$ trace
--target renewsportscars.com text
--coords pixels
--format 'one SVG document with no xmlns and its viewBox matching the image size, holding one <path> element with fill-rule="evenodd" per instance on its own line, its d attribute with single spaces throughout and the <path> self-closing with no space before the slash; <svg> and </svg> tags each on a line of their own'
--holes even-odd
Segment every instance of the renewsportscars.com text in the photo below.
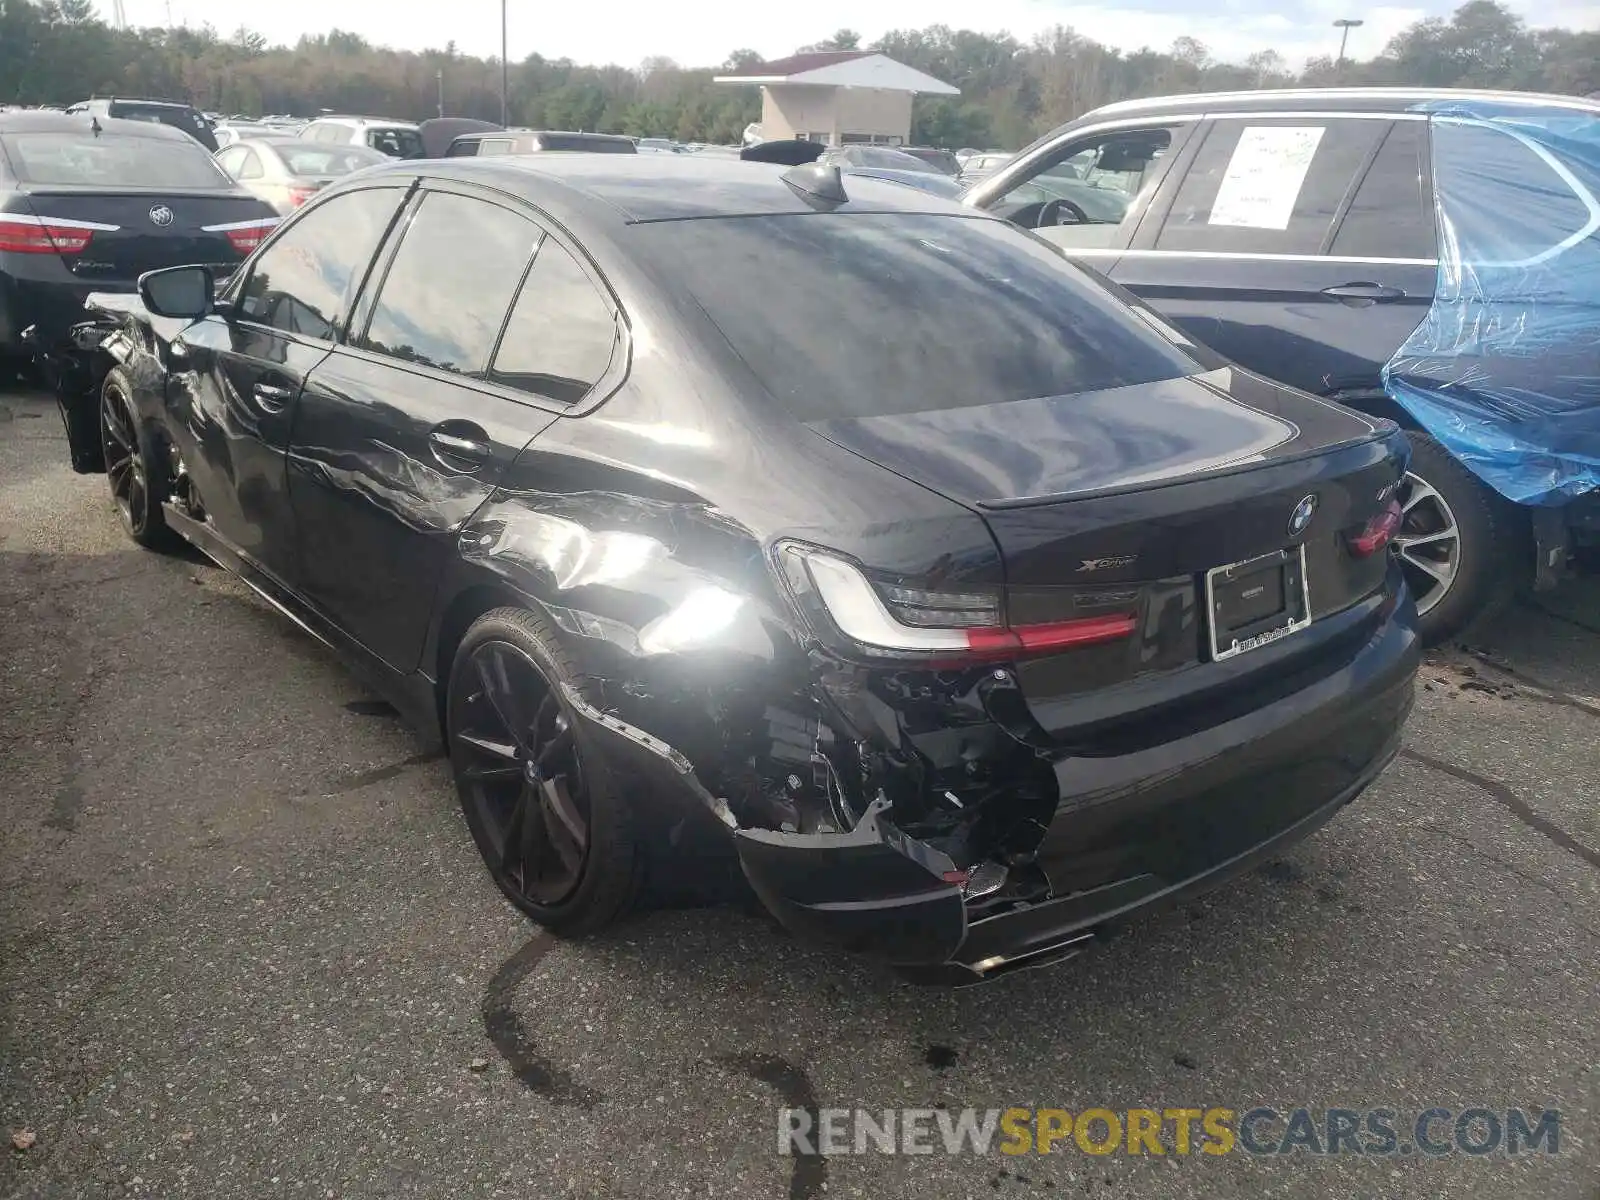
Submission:
<svg viewBox="0 0 1600 1200">
<path fill-rule="evenodd" d="M 1254 1107 L 1243 1110 L 1214 1106 L 1187 1108 L 1092 1108 L 1076 1111 L 1058 1108 L 958 1109 L 779 1109 L 777 1128 L 778 1151 L 783 1155 L 920 1154 L 1020 1155 L 1062 1153 L 1097 1155 L 1309 1155 L 1410 1156 L 1559 1154 L 1562 1115 L 1556 1109 L 1428 1107 L 1422 1110 Z"/>
</svg>

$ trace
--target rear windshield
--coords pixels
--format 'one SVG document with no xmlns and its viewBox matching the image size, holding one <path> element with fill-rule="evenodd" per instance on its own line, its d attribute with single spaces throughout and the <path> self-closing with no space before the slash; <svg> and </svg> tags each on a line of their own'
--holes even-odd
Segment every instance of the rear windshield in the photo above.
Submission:
<svg viewBox="0 0 1600 1200">
<path fill-rule="evenodd" d="M 42 132 L 12 134 L 0 140 L 21 182 L 34 184 L 231 190 L 234 184 L 198 142 L 100 134 Z"/>
<path fill-rule="evenodd" d="M 939 174 L 938 168 L 926 161 L 913 155 L 892 149 L 877 147 L 853 148 L 852 153 L 857 155 L 863 166 L 886 169 L 893 169 Z"/>
<path fill-rule="evenodd" d="M 389 158 L 381 152 L 361 147 L 324 145 L 312 142 L 282 144 L 275 146 L 290 173 L 299 176 L 334 176 L 346 174 L 363 168 L 388 162 Z"/>
<path fill-rule="evenodd" d="M 542 133 L 537 136 L 538 147 L 546 151 L 582 151 L 587 152 L 633 154 L 637 153 L 634 143 L 627 138 L 598 138 L 572 134 L 554 134 Z"/>
<path fill-rule="evenodd" d="M 380 128 L 367 130 L 366 139 L 368 146 L 389 157 L 400 158 L 420 158 L 425 153 L 420 133 L 413 129 Z"/>
<path fill-rule="evenodd" d="M 1128 386 L 1194 374 L 1202 367 L 1051 246 L 1000 221 L 933 214 L 815 214 L 666 221 L 633 226 L 673 281 L 691 292 L 740 357 L 793 417 L 806 421 L 958 408 Z"/>
</svg>

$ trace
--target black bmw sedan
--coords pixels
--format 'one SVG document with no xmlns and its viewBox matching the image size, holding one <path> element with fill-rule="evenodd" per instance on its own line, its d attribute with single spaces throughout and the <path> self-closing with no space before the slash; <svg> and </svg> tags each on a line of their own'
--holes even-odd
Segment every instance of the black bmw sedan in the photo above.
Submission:
<svg viewBox="0 0 1600 1200">
<path fill-rule="evenodd" d="M 497 885 L 534 920 L 566 935 L 603 928 L 655 883 L 733 861 L 782 924 L 933 977 L 967 981 L 1064 956 L 1128 913 L 1215 884 L 1308 834 L 1369 785 L 1396 753 L 1418 659 L 1414 607 L 1386 550 L 1408 447 L 1397 429 L 1226 364 L 1028 232 L 913 190 L 812 165 L 790 168 L 686 157 L 553 156 L 396 163 L 333 186 L 278 230 L 216 298 L 203 268 L 147 274 L 139 307 L 91 300 L 114 323 L 96 396 L 105 468 L 126 529 L 145 546 L 183 536 L 330 643 L 447 747 L 468 826 Z"/>
</svg>

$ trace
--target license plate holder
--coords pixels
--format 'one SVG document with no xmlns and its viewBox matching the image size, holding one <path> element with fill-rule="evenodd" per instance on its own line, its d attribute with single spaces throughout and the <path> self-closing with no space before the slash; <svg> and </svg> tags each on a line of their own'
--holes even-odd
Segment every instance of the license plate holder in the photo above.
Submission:
<svg viewBox="0 0 1600 1200">
<path fill-rule="evenodd" d="M 1304 544 L 1211 569 L 1206 572 L 1205 589 L 1212 660 L 1222 661 L 1287 637 L 1312 623 L 1304 551 Z"/>
</svg>

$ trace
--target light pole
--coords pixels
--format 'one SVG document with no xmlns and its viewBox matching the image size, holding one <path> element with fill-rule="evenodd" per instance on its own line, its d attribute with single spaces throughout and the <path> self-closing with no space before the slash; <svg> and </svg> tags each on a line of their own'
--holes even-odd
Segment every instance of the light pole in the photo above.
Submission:
<svg viewBox="0 0 1600 1200">
<path fill-rule="evenodd" d="M 1362 26 L 1364 22 L 1360 19 L 1338 19 L 1333 22 L 1333 26 L 1341 30 L 1341 37 L 1340 46 L 1336 63 L 1336 67 L 1341 67 L 1344 61 L 1347 41 L 1350 29 Z"/>
<path fill-rule="evenodd" d="M 508 76 L 507 53 L 507 0 L 501 0 L 502 18 L 501 90 L 501 127 L 508 127 Z"/>
<path fill-rule="evenodd" d="M 444 115 L 444 96 L 443 75 L 442 68 L 436 72 L 438 92 L 438 115 L 441 119 Z"/>
</svg>

